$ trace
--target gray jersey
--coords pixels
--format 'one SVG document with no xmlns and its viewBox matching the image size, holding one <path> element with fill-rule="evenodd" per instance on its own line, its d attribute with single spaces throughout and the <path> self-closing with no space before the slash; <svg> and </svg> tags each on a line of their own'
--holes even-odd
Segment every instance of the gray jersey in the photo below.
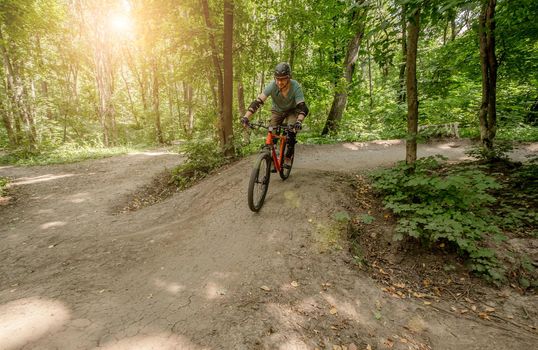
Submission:
<svg viewBox="0 0 538 350">
<path fill-rule="evenodd" d="M 264 88 L 263 94 L 268 97 L 270 96 L 272 100 L 272 110 L 279 112 L 286 112 L 295 109 L 296 105 L 301 102 L 304 102 L 304 95 L 301 86 L 296 80 L 290 79 L 290 88 L 286 97 L 283 96 L 278 88 L 275 81 L 273 81 Z"/>
</svg>

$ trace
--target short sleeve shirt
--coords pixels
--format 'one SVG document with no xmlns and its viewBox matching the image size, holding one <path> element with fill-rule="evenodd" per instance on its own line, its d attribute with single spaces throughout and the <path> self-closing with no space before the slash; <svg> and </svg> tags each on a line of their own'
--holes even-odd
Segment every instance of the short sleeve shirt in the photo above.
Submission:
<svg viewBox="0 0 538 350">
<path fill-rule="evenodd" d="M 278 88 L 275 81 L 273 81 L 264 88 L 263 94 L 266 96 L 271 97 L 272 101 L 272 110 L 279 112 L 286 112 L 295 109 L 296 105 L 301 102 L 304 102 L 304 95 L 300 85 L 296 80 L 291 79 L 290 82 L 291 86 L 286 97 L 283 96 Z"/>
</svg>

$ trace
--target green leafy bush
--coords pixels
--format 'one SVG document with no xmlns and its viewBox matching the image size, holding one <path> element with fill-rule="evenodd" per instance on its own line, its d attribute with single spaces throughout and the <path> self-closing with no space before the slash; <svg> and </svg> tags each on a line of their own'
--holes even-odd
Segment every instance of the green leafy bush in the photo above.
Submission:
<svg viewBox="0 0 538 350">
<path fill-rule="evenodd" d="M 8 182 L 9 182 L 7 178 L 1 177 L 0 178 L 0 197 L 4 196 L 5 194 L 5 189 L 7 186 Z"/>
<path fill-rule="evenodd" d="M 185 143 L 182 147 L 182 152 L 187 156 L 187 161 L 172 170 L 172 180 L 180 189 L 184 189 L 207 176 L 211 171 L 225 164 L 228 160 L 224 156 L 217 143 L 209 139 L 203 140 L 195 140 Z"/>
<path fill-rule="evenodd" d="M 506 229 L 519 234 L 523 233 L 524 235 L 529 234 L 534 237 L 538 237 L 538 213 L 534 209 L 538 204 L 538 157 L 536 157 L 512 170 L 511 176 L 505 180 L 507 189 L 508 187 L 509 191 L 504 193 L 497 209 L 498 220 L 498 224 L 501 228 Z"/>
<path fill-rule="evenodd" d="M 513 149 L 513 145 L 511 141 L 501 140 L 494 140 L 493 147 L 490 151 L 481 144 L 478 144 L 472 147 L 467 151 L 465 153 L 470 156 L 484 161 L 509 160 L 509 154 Z"/>
<path fill-rule="evenodd" d="M 458 252 L 469 258 L 472 270 L 497 280 L 502 278 L 502 270 L 499 266 L 493 250 L 482 247 L 481 242 L 487 234 L 498 240 L 503 239 L 500 229 L 494 224 L 493 215 L 488 206 L 495 202 L 495 198 L 488 194 L 489 190 L 501 188 L 495 179 L 485 174 L 478 168 L 471 169 L 461 168 L 446 169 L 442 167 L 440 156 L 419 159 L 413 169 L 403 162 L 392 168 L 373 173 L 374 187 L 384 195 L 384 205 L 395 213 L 399 221 L 394 239 L 401 240 L 406 236 L 415 238 L 427 245 L 439 243 L 447 243 L 456 248 Z"/>
</svg>

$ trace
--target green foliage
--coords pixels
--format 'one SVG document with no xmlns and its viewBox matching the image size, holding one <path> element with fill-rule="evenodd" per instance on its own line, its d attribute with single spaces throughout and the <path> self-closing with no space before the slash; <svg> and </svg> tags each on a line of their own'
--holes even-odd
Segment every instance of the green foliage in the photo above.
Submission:
<svg viewBox="0 0 538 350">
<path fill-rule="evenodd" d="M 496 140 L 514 140 L 526 142 L 538 142 L 538 127 L 536 126 L 527 125 L 523 123 L 519 123 L 515 125 L 500 126 L 502 127 L 498 130 Z"/>
<path fill-rule="evenodd" d="M 513 149 L 513 145 L 511 141 L 494 140 L 493 149 L 488 149 L 481 144 L 477 144 L 473 146 L 467 151 L 465 153 L 470 156 L 471 156 L 480 160 L 486 161 L 509 160 L 509 154 Z"/>
<path fill-rule="evenodd" d="M 502 228 L 525 236 L 538 237 L 538 213 L 534 209 L 538 204 L 538 158 L 535 158 L 530 161 L 525 163 L 520 167 L 515 169 L 506 181 L 506 187 L 510 190 L 503 193 L 502 200 L 497 209 L 497 224 Z"/>
<path fill-rule="evenodd" d="M 5 189 L 6 188 L 9 181 L 8 179 L 4 177 L 0 177 L 0 197 L 4 196 L 6 194 Z"/>
<path fill-rule="evenodd" d="M 385 207 L 392 210 L 398 217 L 398 224 L 394 239 L 402 239 L 407 236 L 415 238 L 427 245 L 438 243 L 447 242 L 470 259 L 472 270 L 497 280 L 501 278 L 501 271 L 493 250 L 482 247 L 481 243 L 487 235 L 499 240 L 503 238 L 500 230 L 490 219 L 495 215 L 487 206 L 495 202 L 495 198 L 487 192 L 501 187 L 493 178 L 478 169 L 457 168 L 453 169 L 443 168 L 440 157 L 419 158 L 414 168 L 402 162 L 392 168 L 379 171 L 371 175 L 374 180 L 374 188 L 383 193 Z"/>
<path fill-rule="evenodd" d="M 186 142 L 185 144 L 181 146 L 181 151 L 187 158 L 185 162 L 172 170 L 172 180 L 178 188 L 185 189 L 204 178 L 215 169 L 223 165 L 229 161 L 224 156 L 220 149 L 219 145 L 210 139 L 205 139 L 201 140 L 194 140 Z"/>
<path fill-rule="evenodd" d="M 367 214 L 362 214 L 359 219 L 360 219 L 361 222 L 365 224 L 371 224 L 376 219 L 372 216 Z"/>
<path fill-rule="evenodd" d="M 348 212 L 344 211 L 340 211 L 333 214 L 333 217 L 337 222 L 342 223 L 348 223 L 351 219 L 351 218 Z"/>
<path fill-rule="evenodd" d="M 28 166 L 39 165 L 72 163 L 90 159 L 95 159 L 109 157 L 124 154 L 134 150 L 134 148 L 125 146 L 112 147 L 92 146 L 84 146 L 77 144 L 65 144 L 56 148 L 33 152 L 26 149 L 19 149 L 0 156 L 0 164 L 4 164 Z"/>
</svg>

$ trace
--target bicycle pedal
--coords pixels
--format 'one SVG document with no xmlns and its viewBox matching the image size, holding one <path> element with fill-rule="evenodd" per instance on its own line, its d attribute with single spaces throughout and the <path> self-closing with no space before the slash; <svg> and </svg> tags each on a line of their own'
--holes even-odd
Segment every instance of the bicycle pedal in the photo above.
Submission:
<svg viewBox="0 0 538 350">
<path fill-rule="evenodd" d="M 271 173 L 277 173 L 277 171 L 273 166 L 271 169 Z"/>
</svg>

